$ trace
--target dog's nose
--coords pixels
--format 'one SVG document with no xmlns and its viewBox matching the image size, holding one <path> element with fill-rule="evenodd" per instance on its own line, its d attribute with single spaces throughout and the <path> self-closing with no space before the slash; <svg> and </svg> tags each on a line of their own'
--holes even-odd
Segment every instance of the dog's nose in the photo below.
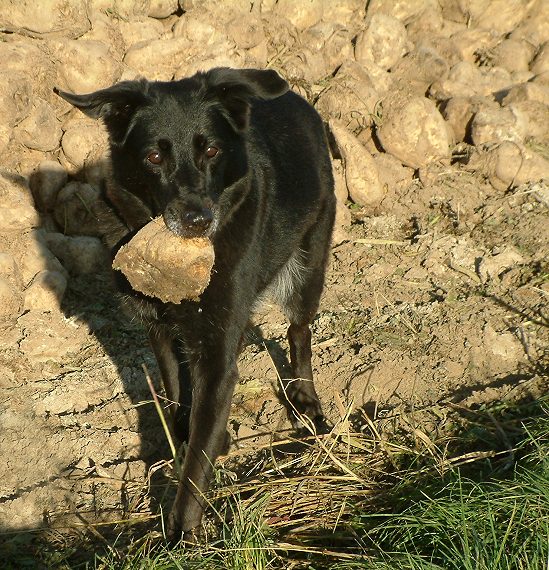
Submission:
<svg viewBox="0 0 549 570">
<path fill-rule="evenodd" d="M 201 233 L 206 231 L 211 224 L 213 220 L 213 214 L 211 210 L 206 208 L 200 210 L 187 212 L 184 217 L 184 224 L 191 229 L 197 232 Z"/>
</svg>

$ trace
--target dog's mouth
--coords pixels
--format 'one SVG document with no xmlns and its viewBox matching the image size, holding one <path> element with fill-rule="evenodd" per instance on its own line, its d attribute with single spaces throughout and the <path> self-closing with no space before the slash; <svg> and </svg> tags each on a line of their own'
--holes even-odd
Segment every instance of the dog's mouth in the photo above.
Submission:
<svg viewBox="0 0 549 570">
<path fill-rule="evenodd" d="M 202 237 L 210 237 L 214 234 L 218 224 L 216 208 L 203 208 L 200 210 L 194 210 L 181 213 L 177 213 L 172 210 L 167 210 L 163 215 L 164 222 L 169 230 L 173 233 L 181 237 L 187 238 Z"/>
</svg>

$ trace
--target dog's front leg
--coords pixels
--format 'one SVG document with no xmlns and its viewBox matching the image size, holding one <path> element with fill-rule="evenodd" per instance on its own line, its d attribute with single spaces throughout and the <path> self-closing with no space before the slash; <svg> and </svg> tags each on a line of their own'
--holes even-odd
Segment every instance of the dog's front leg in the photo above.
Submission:
<svg viewBox="0 0 549 570">
<path fill-rule="evenodd" d="M 168 535 L 171 540 L 178 540 L 182 537 L 188 539 L 200 524 L 205 504 L 205 496 L 212 478 L 214 463 L 217 458 L 227 448 L 227 425 L 232 397 L 238 376 L 236 362 L 223 371 L 224 366 L 217 366 L 210 360 L 207 370 L 199 370 L 207 365 L 203 359 L 197 366 L 197 373 L 193 378 L 193 397 L 190 422 L 190 438 L 183 465 L 176 497 L 170 516 L 168 526 Z"/>
</svg>

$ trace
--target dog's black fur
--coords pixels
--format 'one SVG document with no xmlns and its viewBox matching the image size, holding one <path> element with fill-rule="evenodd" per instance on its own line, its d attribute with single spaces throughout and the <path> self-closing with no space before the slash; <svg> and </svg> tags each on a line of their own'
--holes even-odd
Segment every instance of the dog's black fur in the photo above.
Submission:
<svg viewBox="0 0 549 570">
<path fill-rule="evenodd" d="M 288 89 L 288 84 L 273 71 L 219 68 L 175 82 L 129 81 L 86 95 L 58 94 L 90 116 L 104 120 L 110 139 L 112 175 L 105 192 L 112 208 L 104 237 L 113 254 L 153 217 L 162 216 L 169 230 L 183 236 L 208 235 L 214 244 L 215 262 L 211 280 L 199 301 L 185 301 L 180 304 L 163 303 L 133 291 L 123 276 L 117 272 L 120 289 L 147 327 L 169 400 L 179 403 L 174 413 L 174 431 L 180 440 L 188 442 L 178 491 L 169 521 L 169 533 L 176 538 L 190 534 L 201 522 L 204 499 L 212 474 L 212 464 L 227 446 L 227 423 L 232 395 L 237 379 L 237 359 L 248 320 L 258 297 L 270 286 L 290 321 L 288 335 L 294 380 L 288 383 L 285 391 L 291 407 L 320 426 L 323 414 L 312 381 L 310 324 L 316 313 L 323 285 L 335 209 L 332 172 L 322 120 L 306 101 Z"/>
</svg>

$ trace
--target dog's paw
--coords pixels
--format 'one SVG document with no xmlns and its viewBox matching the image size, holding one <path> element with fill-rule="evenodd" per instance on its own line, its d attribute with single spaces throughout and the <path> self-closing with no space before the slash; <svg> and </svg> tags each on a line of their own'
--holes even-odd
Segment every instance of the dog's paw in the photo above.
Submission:
<svg viewBox="0 0 549 570">
<path fill-rule="evenodd" d="M 201 538 L 200 527 L 199 526 L 187 531 L 182 530 L 182 526 L 173 510 L 168 517 L 166 529 L 166 538 L 168 543 L 171 547 L 180 546 L 190 547 L 199 543 Z"/>
<path fill-rule="evenodd" d="M 289 418 L 294 429 L 305 434 L 309 434 L 313 433 L 318 435 L 328 433 L 329 427 L 324 416 L 320 402 L 313 387 L 300 381 L 293 385 L 291 383 L 286 390 L 286 394 L 289 404 Z"/>
<path fill-rule="evenodd" d="M 298 414 L 293 410 L 291 413 L 290 419 L 293 429 L 297 431 L 299 435 L 321 435 L 329 433 L 331 429 L 324 415 L 320 414 L 314 415 L 312 418 L 308 413 Z"/>
</svg>

